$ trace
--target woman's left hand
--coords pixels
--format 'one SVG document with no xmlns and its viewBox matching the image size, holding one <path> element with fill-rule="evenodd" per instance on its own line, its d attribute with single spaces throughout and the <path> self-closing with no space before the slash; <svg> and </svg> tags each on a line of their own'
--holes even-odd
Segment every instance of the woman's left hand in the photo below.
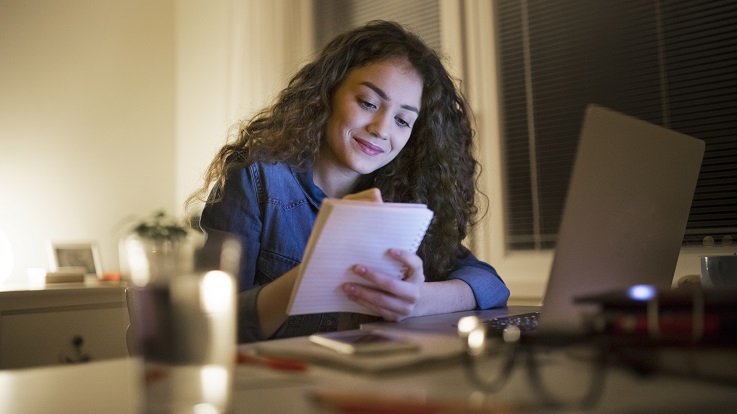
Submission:
<svg viewBox="0 0 737 414">
<path fill-rule="evenodd" d="M 420 299 L 422 285 L 425 281 L 422 258 L 406 250 L 390 249 L 389 254 L 406 268 L 404 278 L 400 279 L 393 275 L 378 272 L 359 264 L 353 266 L 352 272 L 372 283 L 371 287 L 355 283 L 347 283 L 342 286 L 348 298 L 375 312 L 388 321 L 399 321 L 412 316 Z"/>
</svg>

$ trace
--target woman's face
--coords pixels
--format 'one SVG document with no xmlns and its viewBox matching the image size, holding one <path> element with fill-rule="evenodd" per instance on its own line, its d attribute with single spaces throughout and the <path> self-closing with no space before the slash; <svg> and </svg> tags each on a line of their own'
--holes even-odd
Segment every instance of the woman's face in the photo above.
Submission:
<svg viewBox="0 0 737 414">
<path fill-rule="evenodd" d="M 319 162 L 324 166 L 329 165 L 347 175 L 361 175 L 370 173 L 384 166 L 394 159 L 408 142 L 413 126 L 418 117 L 421 103 L 423 85 L 421 77 L 404 57 L 374 63 L 351 70 L 334 95 L 332 103 L 332 113 L 328 120 L 326 132 L 327 144 L 321 149 Z"/>
</svg>

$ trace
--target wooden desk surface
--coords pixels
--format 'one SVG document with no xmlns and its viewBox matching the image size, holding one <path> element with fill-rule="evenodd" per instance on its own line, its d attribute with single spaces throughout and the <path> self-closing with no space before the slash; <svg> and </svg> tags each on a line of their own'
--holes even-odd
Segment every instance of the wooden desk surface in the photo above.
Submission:
<svg viewBox="0 0 737 414">
<path fill-rule="evenodd" d="M 380 376 L 364 376 L 312 365 L 305 373 L 289 373 L 256 366 L 241 366 L 236 369 L 235 377 L 233 413 L 317 413 L 332 412 L 314 404 L 312 398 L 314 392 L 325 391 L 346 396 L 369 396 L 375 401 L 382 399 L 394 399 L 402 401 L 447 402 L 509 406 L 538 406 L 538 400 L 523 372 L 519 369 L 513 373 L 509 383 L 499 393 L 487 395 L 477 392 L 469 382 L 460 366 L 426 369 L 411 374 Z M 76 366 L 49 367 L 9 371 L 0 371 L 0 413 L 135 413 L 140 393 L 136 384 L 137 367 L 135 359 L 121 359 Z M 731 413 L 737 405 L 737 388 L 674 377 L 642 378 L 625 371 L 610 370 L 601 400 L 593 409 L 579 411 L 583 413 Z M 586 382 L 580 366 L 576 375 L 559 375 L 556 380 L 573 388 Z M 564 371 L 570 374 L 572 366 Z"/>
<path fill-rule="evenodd" d="M 305 372 L 288 372 L 255 365 L 240 365 L 235 370 L 233 413 L 314 413 L 335 412 L 316 405 L 313 400 L 314 393 L 324 391 L 352 397 L 368 396 L 373 403 L 385 399 L 439 403 L 447 402 L 509 406 L 533 407 L 531 412 L 542 412 L 537 395 L 531 385 L 523 364 L 517 364 L 507 384 L 498 393 L 482 394 L 471 383 L 460 363 L 431 366 L 407 372 L 368 375 L 311 364 Z M 140 392 L 138 386 L 139 361 L 135 359 L 120 359 L 75 366 L 37 368 L 21 370 L 0 371 L 0 412 L 25 413 L 53 412 L 60 413 L 135 413 Z M 737 387 L 664 375 L 641 376 L 628 369 L 611 367 L 607 372 L 601 399 L 595 407 L 581 413 L 732 413 L 737 405 Z M 553 385 L 566 390 L 578 390 L 588 385 L 588 361 L 576 355 L 558 353 L 544 356 L 544 363 L 551 375 Z M 248 349 L 249 345 L 241 345 L 241 350 Z"/>
</svg>

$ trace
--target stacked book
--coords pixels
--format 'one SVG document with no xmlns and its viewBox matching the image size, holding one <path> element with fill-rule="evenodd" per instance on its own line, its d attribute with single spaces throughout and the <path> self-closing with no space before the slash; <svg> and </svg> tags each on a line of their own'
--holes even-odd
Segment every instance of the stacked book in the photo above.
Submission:
<svg viewBox="0 0 737 414">
<path fill-rule="evenodd" d="M 737 384 L 737 293 L 737 289 L 730 288 L 710 289 L 693 288 L 657 289 L 651 286 L 639 285 L 624 290 L 577 298 L 575 302 L 596 304 L 599 310 L 589 319 L 592 329 L 606 336 L 619 360 L 643 373 L 665 372 Z"/>
</svg>

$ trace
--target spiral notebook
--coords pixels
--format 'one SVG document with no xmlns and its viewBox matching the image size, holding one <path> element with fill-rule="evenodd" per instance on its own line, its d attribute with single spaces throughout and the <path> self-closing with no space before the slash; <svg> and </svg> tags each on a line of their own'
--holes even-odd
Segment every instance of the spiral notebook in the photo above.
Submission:
<svg viewBox="0 0 737 414">
<path fill-rule="evenodd" d="M 348 299 L 341 287 L 347 281 L 366 285 L 371 283 L 351 272 L 352 265 L 359 264 L 401 278 L 404 273 L 403 265 L 389 256 L 388 249 L 395 248 L 416 252 L 433 217 L 433 212 L 422 204 L 398 203 L 381 203 L 335 199 L 324 199 L 305 251 L 287 311 L 287 315 L 294 315 L 330 312 L 349 312 L 376 315 L 368 309 Z"/>
</svg>

